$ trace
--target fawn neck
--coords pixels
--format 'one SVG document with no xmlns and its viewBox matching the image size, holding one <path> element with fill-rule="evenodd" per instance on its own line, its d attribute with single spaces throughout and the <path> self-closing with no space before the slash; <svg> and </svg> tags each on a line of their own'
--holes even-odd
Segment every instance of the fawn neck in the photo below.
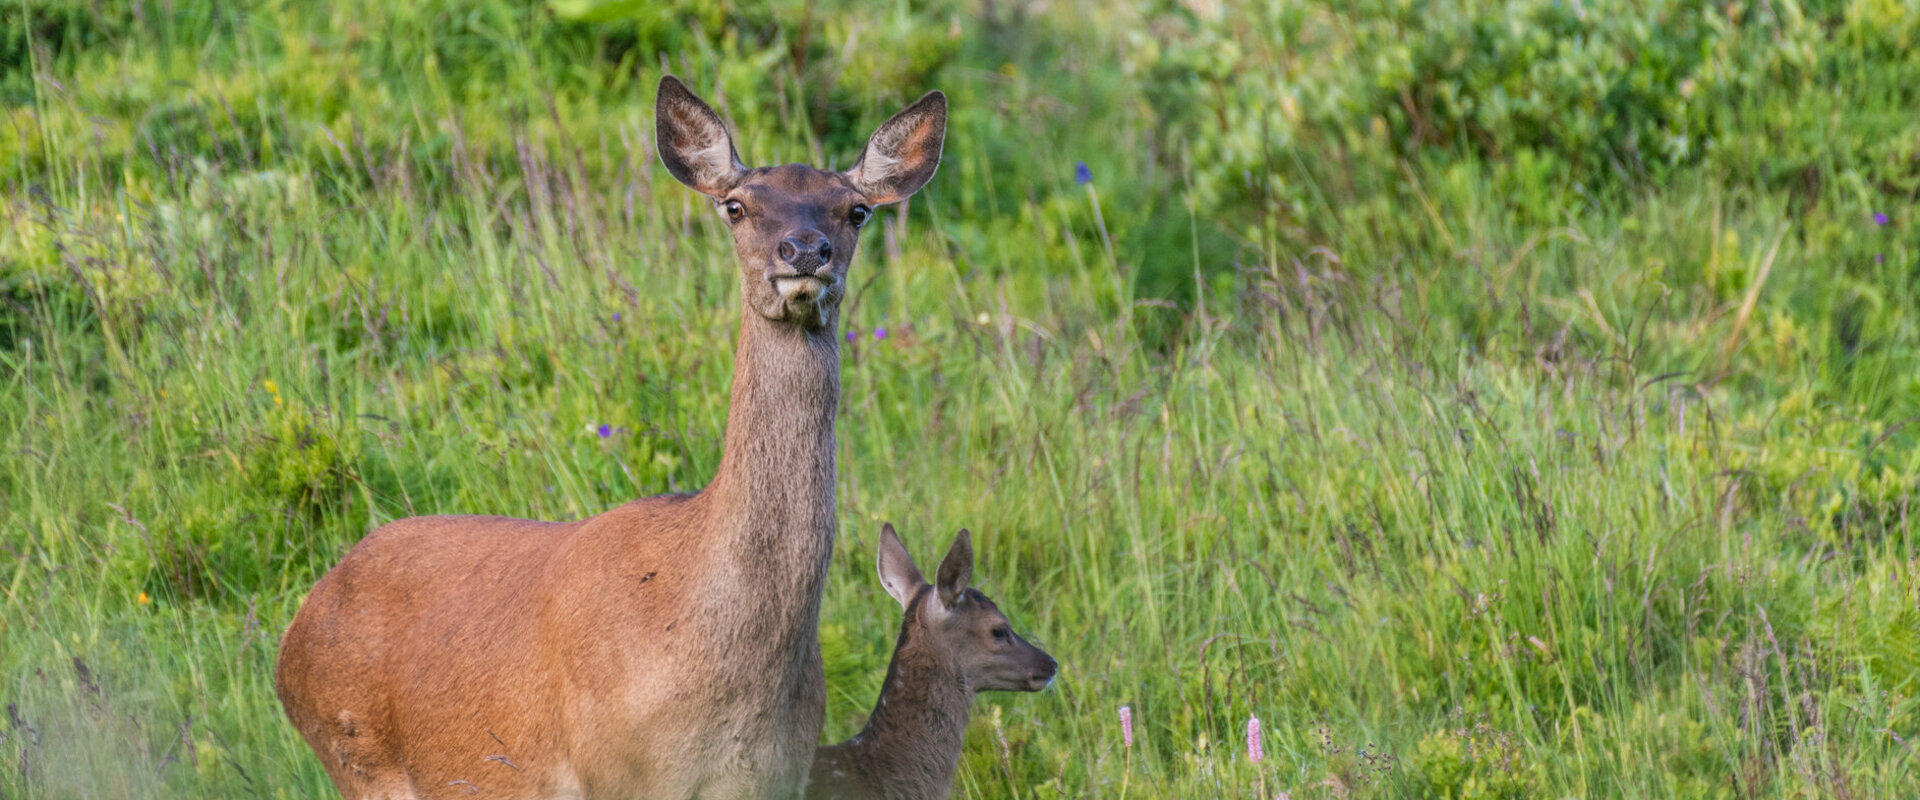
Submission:
<svg viewBox="0 0 1920 800">
<path fill-rule="evenodd" d="M 973 695 L 957 662 L 926 637 L 914 637 L 908 629 L 903 629 L 876 705 L 864 730 L 846 745 L 856 759 L 869 765 L 869 774 L 889 776 L 888 797 L 947 797 L 963 746 Z"/>
</svg>

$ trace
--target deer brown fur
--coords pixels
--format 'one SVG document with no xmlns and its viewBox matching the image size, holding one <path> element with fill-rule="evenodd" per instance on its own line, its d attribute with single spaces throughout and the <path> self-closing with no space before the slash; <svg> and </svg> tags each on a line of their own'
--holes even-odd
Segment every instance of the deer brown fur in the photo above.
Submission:
<svg viewBox="0 0 1920 800">
<path fill-rule="evenodd" d="M 275 683 L 289 717 L 346 798 L 788 798 L 800 792 L 821 727 L 825 694 L 816 622 L 835 529 L 835 414 L 840 391 L 836 319 L 859 226 L 875 206 L 904 199 L 932 177 L 946 126 L 944 96 L 932 92 L 881 126 L 852 170 L 829 173 L 801 165 L 748 170 L 740 162 L 724 122 L 677 80 L 662 79 L 655 112 L 661 158 L 675 178 L 712 197 L 732 228 L 741 272 L 742 313 L 722 460 L 713 480 L 699 493 L 642 498 L 584 520 L 559 524 L 497 517 L 437 516 L 397 520 L 369 534 L 317 583 L 284 636 Z"/>
<path fill-rule="evenodd" d="M 905 617 L 880 695 L 864 731 L 844 742 L 816 751 L 807 796 L 809 800 L 929 800 L 948 797 L 964 740 L 971 704 L 977 691 L 1036 691 L 1048 686 L 1057 671 L 1055 659 L 1017 634 L 992 600 L 969 586 L 973 562 L 969 532 L 961 529 L 937 573 L 937 585 L 926 584 L 889 523 L 882 530 L 878 561 L 883 586 L 903 606 Z"/>
</svg>

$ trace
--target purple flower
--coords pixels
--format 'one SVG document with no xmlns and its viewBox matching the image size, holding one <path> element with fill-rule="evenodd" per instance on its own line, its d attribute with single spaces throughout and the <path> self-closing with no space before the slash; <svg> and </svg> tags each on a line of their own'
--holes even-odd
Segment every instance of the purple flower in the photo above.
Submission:
<svg viewBox="0 0 1920 800">
<path fill-rule="evenodd" d="M 1877 253 L 1875 256 L 1875 263 L 1884 263 L 1884 253 Z"/>
<path fill-rule="evenodd" d="M 1086 185 L 1092 182 L 1093 178 L 1091 171 L 1087 164 L 1083 161 L 1078 161 L 1075 165 L 1075 172 L 1074 174 L 1075 182 L 1080 185 Z"/>
<path fill-rule="evenodd" d="M 873 336 L 877 340 L 883 340 L 887 338 L 887 330 L 883 327 L 879 327 L 874 330 Z"/>
<path fill-rule="evenodd" d="M 1247 747 L 1247 755 L 1250 762 L 1256 764 L 1260 763 L 1263 759 L 1263 752 L 1260 737 L 1261 729 L 1259 720 L 1257 716 L 1249 718 L 1246 735 Z"/>
<path fill-rule="evenodd" d="M 622 318 L 622 313 L 617 311 L 612 314 L 612 320 L 616 322 L 620 321 Z"/>
<path fill-rule="evenodd" d="M 1890 221 L 1887 215 L 1881 212 L 1876 212 L 1873 216 L 1873 220 L 1876 225 L 1883 227 L 1888 225 Z"/>
<path fill-rule="evenodd" d="M 603 423 L 598 426 L 596 430 L 597 433 L 600 438 L 609 438 L 613 431 L 611 426 Z"/>
<path fill-rule="evenodd" d="M 846 341 L 853 344 L 857 339 L 857 335 L 855 331 L 849 330 L 846 334 Z"/>
<path fill-rule="evenodd" d="M 1124 705 L 1119 707 L 1118 712 L 1125 747 L 1131 748 L 1133 744 L 1132 712 L 1130 706 Z"/>
</svg>

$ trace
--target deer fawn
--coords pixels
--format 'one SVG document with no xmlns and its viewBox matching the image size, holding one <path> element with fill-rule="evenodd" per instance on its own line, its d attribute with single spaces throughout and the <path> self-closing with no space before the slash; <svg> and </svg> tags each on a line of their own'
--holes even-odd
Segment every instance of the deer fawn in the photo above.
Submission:
<svg viewBox="0 0 1920 800">
<path fill-rule="evenodd" d="M 880 126 L 851 170 L 831 173 L 802 165 L 744 168 L 721 117 L 670 75 L 658 87 L 656 132 L 661 159 L 674 178 L 711 197 L 731 227 L 741 272 L 741 322 L 723 452 L 716 476 L 699 493 L 642 498 L 584 520 L 560 523 L 468 515 L 395 520 L 368 535 L 316 584 L 284 635 L 276 688 L 290 719 L 346 798 L 504 797 L 789 798 L 800 793 L 823 721 L 825 692 L 816 623 L 835 530 L 835 414 L 840 392 L 837 316 L 859 230 L 875 207 L 904 199 L 926 184 L 937 168 L 946 124 L 945 96 L 931 92 Z"/>
<path fill-rule="evenodd" d="M 1038 691 L 1051 683 L 1056 671 L 1056 660 L 1012 631 L 1008 621 L 991 599 L 969 585 L 973 564 L 969 532 L 961 529 L 938 570 L 936 586 L 927 585 L 889 523 L 882 532 L 877 566 L 884 588 L 904 609 L 905 617 L 879 699 L 864 730 L 848 741 L 816 750 L 807 793 L 809 800 L 869 798 L 912 800 L 948 797 L 958 763 L 973 697 L 979 691 Z"/>
</svg>

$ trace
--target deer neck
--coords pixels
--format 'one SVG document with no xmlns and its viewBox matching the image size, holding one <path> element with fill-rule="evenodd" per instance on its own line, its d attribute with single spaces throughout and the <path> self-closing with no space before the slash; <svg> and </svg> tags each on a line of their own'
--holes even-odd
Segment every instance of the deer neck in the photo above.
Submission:
<svg viewBox="0 0 1920 800">
<path fill-rule="evenodd" d="M 752 310 L 743 308 L 723 453 L 718 472 L 706 490 L 719 534 L 716 555 L 732 564 L 768 605 L 817 614 L 836 525 L 835 417 L 840 393 L 839 359 L 835 319 L 815 331 L 771 321 Z"/>
<path fill-rule="evenodd" d="M 876 706 L 864 730 L 845 745 L 869 775 L 881 778 L 886 796 L 904 798 L 947 798 L 964 742 L 973 695 L 956 663 L 932 647 L 921 645 L 903 631 Z"/>
</svg>

